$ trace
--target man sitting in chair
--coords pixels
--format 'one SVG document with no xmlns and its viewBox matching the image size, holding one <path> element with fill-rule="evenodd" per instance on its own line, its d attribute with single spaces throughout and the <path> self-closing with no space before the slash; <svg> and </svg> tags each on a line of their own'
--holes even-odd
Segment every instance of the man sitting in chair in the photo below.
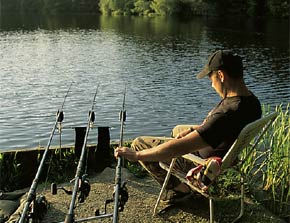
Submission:
<svg viewBox="0 0 290 223">
<path fill-rule="evenodd" d="M 241 131 L 247 124 L 261 118 L 261 106 L 259 101 L 255 95 L 249 90 L 245 84 L 243 76 L 243 65 L 241 57 L 228 50 L 219 50 L 211 55 L 203 70 L 197 76 L 197 78 L 202 78 L 207 76 L 210 79 L 212 86 L 222 99 L 208 114 L 204 121 L 199 125 L 178 126 L 173 129 L 172 134 L 172 138 L 142 136 L 135 139 L 132 143 L 131 148 L 123 147 L 115 149 L 115 157 L 121 156 L 131 161 L 139 161 L 142 166 L 155 178 L 160 185 L 162 185 L 167 172 L 160 167 L 158 162 L 161 161 L 168 163 L 173 158 L 177 157 L 174 168 L 186 173 L 189 170 L 195 167 L 193 163 L 181 157 L 183 154 L 193 153 L 203 158 L 206 158 L 214 156 L 223 157 L 236 139 Z M 182 183 L 175 177 L 171 175 L 167 187 L 167 192 L 162 200 L 167 203 L 172 203 L 176 202 L 188 194 L 190 190 L 188 186 Z"/>
</svg>

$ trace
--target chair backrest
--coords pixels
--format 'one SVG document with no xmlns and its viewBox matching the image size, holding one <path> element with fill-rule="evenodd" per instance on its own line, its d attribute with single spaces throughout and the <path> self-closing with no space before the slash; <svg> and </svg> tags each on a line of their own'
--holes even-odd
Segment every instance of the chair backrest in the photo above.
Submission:
<svg viewBox="0 0 290 223">
<path fill-rule="evenodd" d="M 251 123 L 250 123 L 243 128 L 238 137 L 224 157 L 222 161 L 222 170 L 224 170 L 230 167 L 234 162 L 243 149 L 247 147 L 253 138 L 259 134 L 264 127 L 264 131 L 259 135 L 262 136 L 267 129 L 277 116 L 277 112 L 274 112 L 259 119 Z M 266 126 L 267 122 L 269 124 Z M 260 141 L 261 137 L 259 137 Z"/>
</svg>

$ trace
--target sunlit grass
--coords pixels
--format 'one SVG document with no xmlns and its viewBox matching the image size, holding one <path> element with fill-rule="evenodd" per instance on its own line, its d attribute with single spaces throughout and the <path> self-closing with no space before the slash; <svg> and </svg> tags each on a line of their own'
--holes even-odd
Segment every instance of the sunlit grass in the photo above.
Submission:
<svg viewBox="0 0 290 223">
<path fill-rule="evenodd" d="M 270 198 L 267 203 L 270 204 L 272 210 L 277 214 L 284 217 L 289 215 L 290 199 L 290 159 L 289 155 L 290 151 L 290 123 L 289 112 L 290 104 L 288 104 L 284 110 L 282 105 L 276 107 L 275 109 L 278 115 L 272 126 L 268 129 L 256 148 L 247 159 L 243 166 L 244 173 L 246 173 L 249 180 L 250 187 L 259 189 L 265 191 Z M 269 106 L 263 106 L 263 111 L 264 115 L 270 112 L 272 112 Z M 245 150 L 243 156 L 249 151 Z"/>
</svg>

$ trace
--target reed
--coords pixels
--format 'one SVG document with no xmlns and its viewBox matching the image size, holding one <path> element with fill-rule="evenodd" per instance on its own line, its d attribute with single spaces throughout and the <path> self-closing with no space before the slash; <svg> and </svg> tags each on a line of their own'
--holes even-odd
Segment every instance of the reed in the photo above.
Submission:
<svg viewBox="0 0 290 223">
<path fill-rule="evenodd" d="M 276 106 L 275 110 L 278 114 L 278 116 L 266 133 L 256 148 L 244 163 L 242 169 L 247 176 L 250 188 L 257 188 L 263 192 L 263 199 L 267 198 L 266 204 L 277 214 L 282 217 L 289 217 L 290 203 L 290 156 L 289 158 L 290 150 L 290 123 L 289 112 L 290 104 L 287 104 L 283 110 L 283 105 Z M 265 114 L 271 112 L 271 107 L 263 105 L 263 112 Z M 245 156 L 249 150 L 247 148 L 242 155 Z"/>
</svg>

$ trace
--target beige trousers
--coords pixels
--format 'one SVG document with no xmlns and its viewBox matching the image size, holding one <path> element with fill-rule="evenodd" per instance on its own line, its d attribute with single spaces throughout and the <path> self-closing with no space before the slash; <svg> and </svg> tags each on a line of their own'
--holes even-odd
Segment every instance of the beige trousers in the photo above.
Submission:
<svg viewBox="0 0 290 223">
<path fill-rule="evenodd" d="M 178 134 L 187 129 L 193 126 L 191 125 L 178 125 L 172 130 L 171 137 L 163 137 L 145 136 L 141 136 L 135 139 L 132 143 L 131 148 L 135 150 L 136 151 L 140 151 L 145 149 L 149 149 L 157 146 L 172 139 L 178 135 L 176 134 Z M 162 185 L 166 175 L 166 171 L 164 170 L 160 167 L 158 162 L 151 162 L 139 161 L 139 162 L 157 182 L 161 185 Z M 175 164 L 174 169 L 181 171 L 186 172 L 186 173 L 195 166 L 193 163 L 186 160 L 181 157 L 178 157 Z M 176 177 L 171 175 L 166 189 L 173 189 L 181 183 Z M 164 163 L 170 164 L 170 160 Z"/>
</svg>

